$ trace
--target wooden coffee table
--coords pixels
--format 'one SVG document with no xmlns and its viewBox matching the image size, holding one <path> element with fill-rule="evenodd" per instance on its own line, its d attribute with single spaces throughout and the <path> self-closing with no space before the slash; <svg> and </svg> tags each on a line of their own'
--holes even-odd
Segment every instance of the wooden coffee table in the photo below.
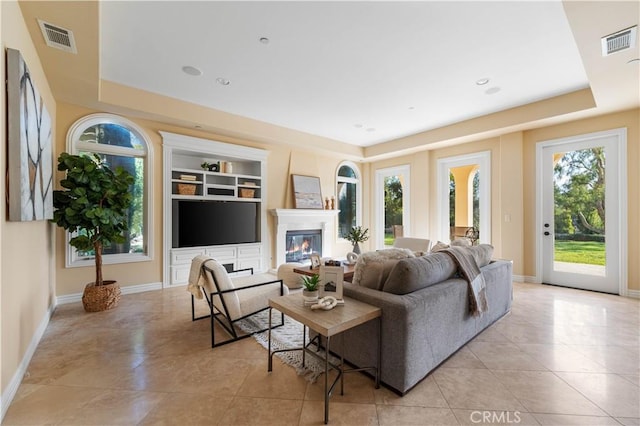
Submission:
<svg viewBox="0 0 640 426">
<path fill-rule="evenodd" d="M 381 308 L 376 307 L 354 299 L 344 297 L 344 305 L 340 305 L 328 311 L 320 310 L 312 310 L 304 304 L 301 293 L 273 298 L 269 299 L 268 365 L 268 371 L 272 372 L 272 358 L 275 353 L 296 350 L 302 351 L 302 365 L 305 366 L 305 355 L 309 354 L 324 361 L 324 397 L 325 401 L 324 424 L 328 424 L 329 414 L 329 399 L 333 389 L 339 378 L 341 386 L 341 395 L 344 390 L 344 373 L 356 371 L 371 370 L 375 371 L 375 387 L 379 389 L 380 373 L 381 341 Z M 377 318 L 378 328 L 378 354 L 376 366 L 348 369 L 344 369 L 344 336 L 341 340 L 342 347 L 341 352 L 340 364 L 336 365 L 330 362 L 327 355 L 330 351 L 331 338 L 350 329 Z M 271 351 L 271 312 L 273 308 L 303 324 L 303 347 Z M 325 357 L 320 356 L 316 351 L 309 348 L 312 342 L 306 343 L 307 327 L 325 338 Z M 339 372 L 330 387 L 328 381 L 329 366 Z"/>
<path fill-rule="evenodd" d="M 305 266 L 301 267 L 292 269 L 296 273 L 304 275 L 311 276 L 318 274 L 320 274 L 320 267 L 312 268 L 309 266 Z M 353 278 L 355 268 L 355 264 L 350 265 L 343 265 L 344 272 L 343 279 L 346 281 L 351 282 Z"/>
</svg>

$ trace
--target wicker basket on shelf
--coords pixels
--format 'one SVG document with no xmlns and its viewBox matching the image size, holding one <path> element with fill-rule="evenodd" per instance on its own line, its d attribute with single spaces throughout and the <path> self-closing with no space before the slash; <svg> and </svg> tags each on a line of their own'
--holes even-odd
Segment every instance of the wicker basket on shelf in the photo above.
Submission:
<svg viewBox="0 0 640 426">
<path fill-rule="evenodd" d="M 255 194 L 255 189 L 244 188 L 240 188 L 240 197 L 243 198 L 254 198 Z"/>
<path fill-rule="evenodd" d="M 196 187 L 196 185 L 192 184 L 178 184 L 177 187 L 179 196 L 180 195 L 195 195 Z"/>
</svg>

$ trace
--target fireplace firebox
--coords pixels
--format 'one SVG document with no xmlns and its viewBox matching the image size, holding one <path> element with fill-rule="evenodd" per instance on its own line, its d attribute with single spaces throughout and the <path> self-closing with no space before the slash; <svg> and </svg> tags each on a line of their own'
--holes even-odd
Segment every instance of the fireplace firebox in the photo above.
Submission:
<svg viewBox="0 0 640 426">
<path fill-rule="evenodd" d="M 294 230 L 286 232 L 286 256 L 285 258 L 286 262 L 300 262 L 308 259 L 311 253 L 316 253 L 322 256 L 322 230 L 318 229 L 319 230 Z"/>
</svg>

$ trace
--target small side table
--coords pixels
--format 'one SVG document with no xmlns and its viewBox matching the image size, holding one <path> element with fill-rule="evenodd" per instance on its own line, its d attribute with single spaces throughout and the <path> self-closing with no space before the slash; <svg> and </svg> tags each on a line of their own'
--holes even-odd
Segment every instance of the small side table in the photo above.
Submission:
<svg viewBox="0 0 640 426">
<path fill-rule="evenodd" d="M 375 387 L 379 389 L 380 375 L 381 341 L 381 309 L 357 300 L 346 297 L 344 299 L 344 305 L 337 306 L 333 309 L 328 311 L 320 310 L 312 310 L 304 305 L 301 294 L 294 294 L 269 299 L 268 365 L 268 371 L 272 372 L 272 358 L 275 353 L 287 351 L 298 350 L 302 351 L 303 358 L 302 362 L 304 367 L 306 354 L 321 358 L 324 362 L 324 397 L 325 401 L 324 418 L 324 423 L 327 424 L 329 419 L 329 399 L 333 389 L 339 378 L 341 383 L 341 395 L 344 390 L 344 373 L 356 371 L 375 370 Z M 342 340 L 342 345 L 340 365 L 336 365 L 329 362 L 330 345 L 331 338 L 345 331 L 377 318 L 378 330 L 378 353 L 376 366 L 348 369 L 344 369 L 344 336 Z M 271 351 L 271 312 L 273 308 L 303 324 L 303 347 Z M 325 356 L 321 357 L 314 351 L 308 348 L 306 337 L 307 328 L 313 330 L 326 339 Z M 338 375 L 330 387 L 328 381 L 328 374 L 330 366 L 338 371 Z"/>
</svg>

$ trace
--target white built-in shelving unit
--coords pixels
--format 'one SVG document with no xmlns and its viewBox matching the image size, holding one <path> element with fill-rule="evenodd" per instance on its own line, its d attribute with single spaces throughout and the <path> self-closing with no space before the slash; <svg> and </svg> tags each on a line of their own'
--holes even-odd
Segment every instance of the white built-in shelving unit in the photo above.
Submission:
<svg viewBox="0 0 640 426">
<path fill-rule="evenodd" d="M 163 201 L 164 227 L 164 264 L 163 283 L 165 287 L 187 284 L 191 261 L 196 255 L 203 254 L 213 257 L 224 265 L 234 269 L 253 267 L 255 272 L 261 272 L 267 268 L 269 257 L 269 249 L 266 220 L 266 162 L 268 151 L 210 140 L 160 131 L 163 138 L 163 164 L 164 178 Z M 260 212 L 259 224 L 260 242 L 252 243 L 205 246 L 182 248 L 173 248 L 173 200 L 190 200 L 215 201 L 233 201 L 258 203 Z M 200 165 L 205 162 L 224 165 L 221 171 L 204 170 Z"/>
</svg>

